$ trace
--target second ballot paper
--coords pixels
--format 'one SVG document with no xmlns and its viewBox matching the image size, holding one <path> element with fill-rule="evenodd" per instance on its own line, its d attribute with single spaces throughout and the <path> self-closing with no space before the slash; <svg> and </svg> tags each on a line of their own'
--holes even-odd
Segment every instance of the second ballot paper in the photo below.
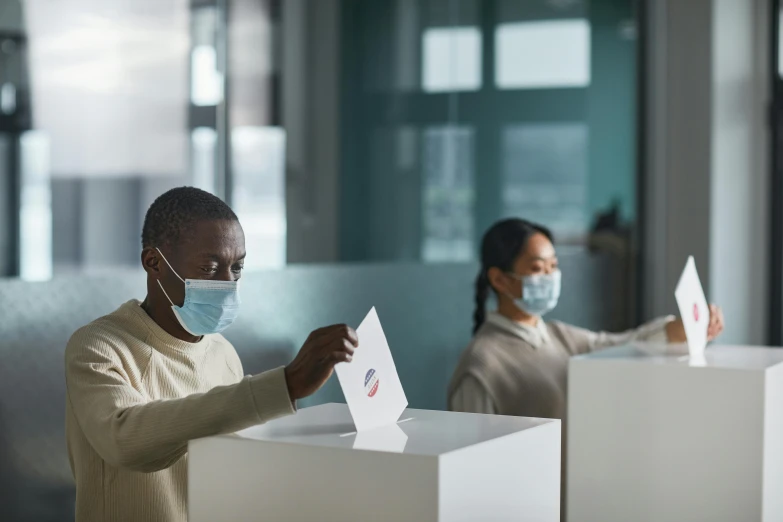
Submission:
<svg viewBox="0 0 783 522">
<path fill-rule="evenodd" d="M 407 400 L 398 375 L 391 352 L 375 308 L 372 308 L 356 331 L 359 339 L 359 344 L 350 363 L 339 363 L 334 367 L 355 425 L 358 432 L 396 423 L 408 404 Z"/>
<path fill-rule="evenodd" d="M 690 255 L 675 291 L 675 296 L 683 323 L 690 355 L 693 358 L 702 358 L 708 341 L 708 331 L 710 319 L 710 311 L 696 268 L 694 258 Z"/>
</svg>

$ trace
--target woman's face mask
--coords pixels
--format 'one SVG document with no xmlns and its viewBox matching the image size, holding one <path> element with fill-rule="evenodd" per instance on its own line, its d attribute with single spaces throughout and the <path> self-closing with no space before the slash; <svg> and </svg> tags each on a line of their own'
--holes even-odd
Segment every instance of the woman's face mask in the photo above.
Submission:
<svg viewBox="0 0 783 522">
<path fill-rule="evenodd" d="M 552 273 L 531 275 L 522 277 L 515 274 L 508 274 L 513 278 L 519 280 L 521 284 L 521 298 L 514 298 L 515 305 L 521 310 L 531 316 L 542 316 L 551 311 L 556 307 L 560 296 L 561 288 L 561 270 L 555 269 Z"/>
</svg>

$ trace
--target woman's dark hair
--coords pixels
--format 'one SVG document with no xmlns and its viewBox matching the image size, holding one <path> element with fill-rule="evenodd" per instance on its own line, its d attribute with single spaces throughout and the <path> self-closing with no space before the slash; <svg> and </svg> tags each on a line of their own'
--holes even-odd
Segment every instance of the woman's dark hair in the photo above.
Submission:
<svg viewBox="0 0 783 522">
<path fill-rule="evenodd" d="M 537 233 L 541 233 L 553 242 L 552 234 L 547 228 L 522 219 L 507 219 L 495 223 L 483 236 L 481 248 L 481 267 L 475 283 L 475 299 L 474 326 L 473 333 L 475 334 L 484 322 L 486 315 L 486 304 L 491 287 L 488 275 L 489 268 L 496 267 L 505 272 L 513 271 L 514 260 L 524 251 L 530 237 Z"/>
</svg>

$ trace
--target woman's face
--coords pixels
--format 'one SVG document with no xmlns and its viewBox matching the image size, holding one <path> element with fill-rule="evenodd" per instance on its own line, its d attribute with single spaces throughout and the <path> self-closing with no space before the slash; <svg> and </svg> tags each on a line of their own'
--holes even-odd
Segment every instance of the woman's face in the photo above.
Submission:
<svg viewBox="0 0 783 522">
<path fill-rule="evenodd" d="M 521 298 L 522 290 L 519 278 L 532 275 L 545 274 L 550 274 L 558 268 L 558 262 L 553 244 L 544 234 L 536 233 L 530 237 L 524 250 L 515 260 L 511 271 L 513 276 L 494 267 L 489 270 L 489 278 L 492 285 L 500 296 L 507 296 L 515 298 Z"/>
<path fill-rule="evenodd" d="M 516 258 L 513 268 L 513 273 L 518 276 L 522 277 L 531 275 L 550 274 L 558 268 L 558 262 L 553 244 L 544 234 L 536 233 L 529 238 L 525 250 Z"/>
</svg>

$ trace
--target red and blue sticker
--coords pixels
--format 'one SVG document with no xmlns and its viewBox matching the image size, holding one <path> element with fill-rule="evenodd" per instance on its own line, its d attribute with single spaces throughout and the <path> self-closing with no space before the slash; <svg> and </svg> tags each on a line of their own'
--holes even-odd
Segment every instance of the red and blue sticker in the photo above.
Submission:
<svg viewBox="0 0 783 522">
<path fill-rule="evenodd" d="M 366 374 L 365 379 L 365 391 L 368 397 L 372 398 L 377 393 L 379 384 L 379 379 L 374 369 L 370 369 Z"/>
</svg>

